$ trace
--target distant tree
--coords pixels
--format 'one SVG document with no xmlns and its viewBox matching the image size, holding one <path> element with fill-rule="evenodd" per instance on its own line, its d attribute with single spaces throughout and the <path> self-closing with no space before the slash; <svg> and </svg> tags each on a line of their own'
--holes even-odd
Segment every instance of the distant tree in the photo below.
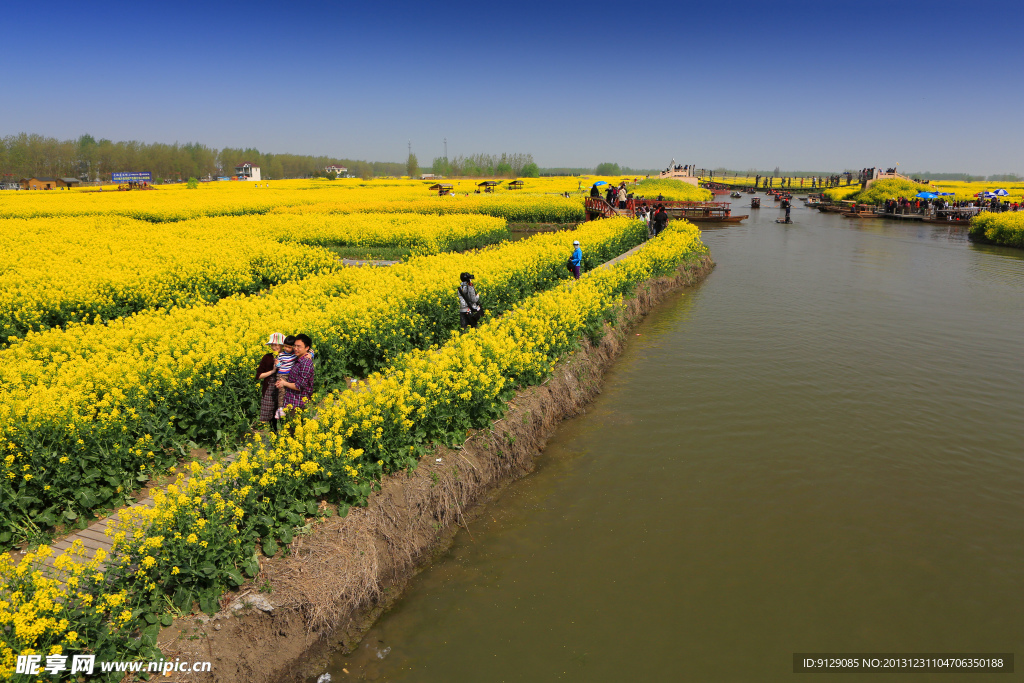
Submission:
<svg viewBox="0 0 1024 683">
<path fill-rule="evenodd" d="M 416 154 L 410 153 L 406 163 L 406 173 L 410 178 L 414 178 L 419 175 L 419 166 Z"/>
<path fill-rule="evenodd" d="M 325 176 L 327 179 L 332 181 L 337 179 L 337 173 L 333 170 L 326 172 Z"/>
<path fill-rule="evenodd" d="M 540 174 L 538 165 L 536 163 L 530 162 L 523 167 L 519 175 L 523 177 L 534 178 L 539 177 Z"/>
<path fill-rule="evenodd" d="M 506 177 L 512 175 L 512 168 L 510 164 L 506 162 L 499 162 L 494 169 L 494 175 Z"/>
<path fill-rule="evenodd" d="M 777 177 L 780 173 L 780 169 L 779 167 L 775 167 L 773 174 L 773 175 Z"/>
<path fill-rule="evenodd" d="M 608 176 L 621 175 L 621 169 L 618 163 L 605 162 L 597 165 L 595 172 L 596 175 Z"/>
<path fill-rule="evenodd" d="M 448 177 L 452 175 L 448 159 L 444 157 L 436 157 L 433 161 L 431 169 L 431 172 L 436 176 Z"/>
<path fill-rule="evenodd" d="M 198 180 L 194 177 L 190 177 L 185 185 L 189 189 L 197 189 L 199 185 Z"/>
</svg>

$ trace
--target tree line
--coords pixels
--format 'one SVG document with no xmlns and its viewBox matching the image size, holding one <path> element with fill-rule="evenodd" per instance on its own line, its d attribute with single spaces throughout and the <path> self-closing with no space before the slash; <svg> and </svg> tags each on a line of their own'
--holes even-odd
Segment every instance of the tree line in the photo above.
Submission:
<svg viewBox="0 0 1024 683">
<path fill-rule="evenodd" d="M 260 167 L 263 179 L 295 178 L 322 175 L 326 166 L 335 165 L 346 167 L 350 175 L 366 178 L 385 175 L 400 176 L 406 171 L 403 163 L 377 162 L 308 155 L 263 153 L 254 148 L 212 148 L 198 142 L 166 144 L 98 139 L 86 134 L 72 140 L 61 140 L 36 134 L 21 133 L 0 138 L 0 180 L 12 181 L 31 176 L 58 177 L 73 177 L 88 180 L 110 181 L 112 172 L 150 172 L 155 180 L 185 180 L 190 177 L 225 176 L 233 175 L 236 165 L 248 161 Z"/>
<path fill-rule="evenodd" d="M 433 174 L 446 177 L 538 177 L 539 169 L 530 153 L 503 153 L 499 155 L 482 153 L 466 156 L 457 156 L 450 159 L 443 157 L 434 158 L 431 168 Z"/>
</svg>

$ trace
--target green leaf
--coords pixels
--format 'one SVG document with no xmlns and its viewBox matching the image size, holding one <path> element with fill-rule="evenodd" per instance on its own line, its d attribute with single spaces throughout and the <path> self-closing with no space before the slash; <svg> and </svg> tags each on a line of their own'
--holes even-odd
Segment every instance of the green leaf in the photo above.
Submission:
<svg viewBox="0 0 1024 683">
<path fill-rule="evenodd" d="M 179 587 L 175 592 L 171 602 L 181 611 L 187 613 L 191 612 L 193 600 L 192 593 L 184 587 Z"/>
<path fill-rule="evenodd" d="M 173 622 L 173 618 L 168 614 L 163 614 L 160 618 L 160 623 L 166 627 L 170 626 Z"/>
<path fill-rule="evenodd" d="M 264 554 L 269 557 L 273 557 L 277 553 L 279 548 L 277 543 L 273 537 L 268 536 L 263 542 L 262 547 Z"/>
<path fill-rule="evenodd" d="M 142 636 L 141 640 L 143 645 L 148 646 L 152 646 L 156 644 L 160 629 L 160 624 L 153 624 L 142 630 Z"/>
<path fill-rule="evenodd" d="M 212 593 L 212 591 L 204 591 L 200 596 L 199 600 L 200 608 L 205 614 L 212 616 L 217 612 L 219 606 L 216 598 Z"/>
<path fill-rule="evenodd" d="M 284 528 L 279 532 L 279 536 L 281 541 L 285 546 L 291 543 L 293 539 L 293 533 L 291 528 Z"/>
<path fill-rule="evenodd" d="M 259 566 L 257 558 L 253 557 L 243 564 L 242 568 L 249 577 L 255 577 L 259 570 Z"/>
<path fill-rule="evenodd" d="M 243 584 L 244 580 L 240 573 L 237 569 L 233 569 L 226 572 L 227 577 L 235 586 L 239 586 Z"/>
<path fill-rule="evenodd" d="M 151 625 L 157 623 L 157 616 L 151 613 L 147 613 L 144 617 L 146 622 Z"/>
<path fill-rule="evenodd" d="M 346 517 L 349 511 L 350 507 L 348 504 L 339 504 L 337 512 L 339 517 L 344 518 Z"/>
<path fill-rule="evenodd" d="M 69 521 L 73 521 L 78 518 L 78 514 L 69 508 L 63 512 L 63 517 Z"/>
</svg>

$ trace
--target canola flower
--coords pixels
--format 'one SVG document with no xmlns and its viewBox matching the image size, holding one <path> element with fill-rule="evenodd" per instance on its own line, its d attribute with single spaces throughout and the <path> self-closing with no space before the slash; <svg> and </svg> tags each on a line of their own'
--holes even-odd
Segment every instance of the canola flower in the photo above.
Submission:
<svg viewBox="0 0 1024 683">
<path fill-rule="evenodd" d="M 335 255 L 322 247 L 339 245 L 405 247 L 415 254 L 435 254 L 450 250 L 482 247 L 508 237 L 503 219 L 472 215 L 444 217 L 420 214 L 363 214 L 359 215 L 267 215 L 259 217 L 216 217 L 155 224 L 117 217 L 34 218 L 0 220 L 0 231 L 9 236 L 6 244 L 10 260 L 0 285 L 0 345 L 31 331 L 38 331 L 78 322 L 96 323 L 150 309 L 180 307 L 215 302 L 231 294 L 251 294 L 276 284 L 339 268 Z"/>
<path fill-rule="evenodd" d="M 616 219 L 587 223 L 574 232 L 544 234 L 477 252 L 417 257 L 387 269 L 346 269 L 280 285 L 257 297 L 230 296 L 213 305 L 141 313 L 100 325 L 72 325 L 65 329 L 29 334 L 0 352 L 0 510 L 0 544 L 11 544 L 22 525 L 52 526 L 59 521 L 72 521 L 95 507 L 117 504 L 155 469 L 173 464 L 177 445 L 187 440 L 209 443 L 244 430 L 256 413 L 258 391 L 252 375 L 268 330 L 304 331 L 315 339 L 320 387 L 341 386 L 345 376 L 361 377 L 385 366 L 400 353 L 444 342 L 459 323 L 452 292 L 460 271 L 474 272 L 492 313 L 503 312 L 520 300 L 569 277 L 563 263 L 575 237 L 585 242 L 588 268 L 624 252 L 645 238 L 642 222 Z"/>
<path fill-rule="evenodd" d="M 682 181 L 671 179 L 652 178 L 640 181 L 626 190 L 649 199 L 656 198 L 660 195 L 666 200 L 685 201 L 711 201 L 715 197 L 711 191 Z"/>
<path fill-rule="evenodd" d="M 14 628 L 0 628 L 0 668 L 0 675 L 9 672 L 16 655 L 60 647 L 67 651 L 101 650 L 110 659 L 138 657 L 152 645 L 160 623 L 169 623 L 168 604 L 189 612 L 195 603 L 211 614 L 223 590 L 241 584 L 258 570 L 257 548 L 271 556 L 292 540 L 293 528 L 316 514 L 319 500 L 361 505 L 383 473 L 414 466 L 417 456 L 435 442 L 462 440 L 466 429 L 483 426 L 503 414 L 506 400 L 517 387 L 544 381 L 561 358 L 610 319 L 623 296 L 644 279 L 672 273 L 682 263 L 707 253 L 695 226 L 680 222 L 623 261 L 527 298 L 504 314 L 436 348 L 411 351 L 396 357 L 390 369 L 371 375 L 360 390 L 331 393 L 316 412 L 295 420 L 293 433 L 256 444 L 228 465 L 190 463 L 188 481 L 182 478 L 154 494 L 154 507 L 133 509 L 107 530 L 115 542 L 111 562 L 102 573 L 95 570 L 101 556 L 83 564 L 79 547 L 57 558 L 56 565 L 71 579 L 57 584 L 36 569 L 37 555 L 15 564 L 8 555 L 0 556 L 0 625 L 13 624 Z M 141 641 L 130 637 L 140 629 Z"/>
<path fill-rule="evenodd" d="M 1000 245 L 1024 248 L 1024 211 L 997 213 L 983 212 L 972 219 L 969 231 L 970 236 L 976 240 L 989 242 Z"/>
</svg>

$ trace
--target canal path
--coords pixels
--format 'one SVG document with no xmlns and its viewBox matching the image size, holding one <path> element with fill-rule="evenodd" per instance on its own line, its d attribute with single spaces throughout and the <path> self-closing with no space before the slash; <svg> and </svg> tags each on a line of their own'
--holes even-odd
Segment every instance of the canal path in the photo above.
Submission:
<svg viewBox="0 0 1024 683">
<path fill-rule="evenodd" d="M 781 213 L 768 197 L 759 211 L 745 209 L 746 196 L 733 206 L 752 216 L 744 224 L 702 233 L 718 266 L 703 285 L 661 305 L 639 326 L 587 414 L 564 424 L 541 457 L 536 472 L 502 491 L 437 562 L 413 581 L 406 595 L 370 630 L 358 651 L 331 662 L 332 680 L 441 681 L 791 681 L 793 652 L 1024 652 L 1024 301 L 1024 252 L 968 243 L 963 229 L 844 218 L 794 206 L 792 226 L 773 222 Z M 987 680 L 984 675 L 915 674 L 914 681 Z M 860 680 L 864 677 L 832 674 L 821 680 Z"/>
</svg>

